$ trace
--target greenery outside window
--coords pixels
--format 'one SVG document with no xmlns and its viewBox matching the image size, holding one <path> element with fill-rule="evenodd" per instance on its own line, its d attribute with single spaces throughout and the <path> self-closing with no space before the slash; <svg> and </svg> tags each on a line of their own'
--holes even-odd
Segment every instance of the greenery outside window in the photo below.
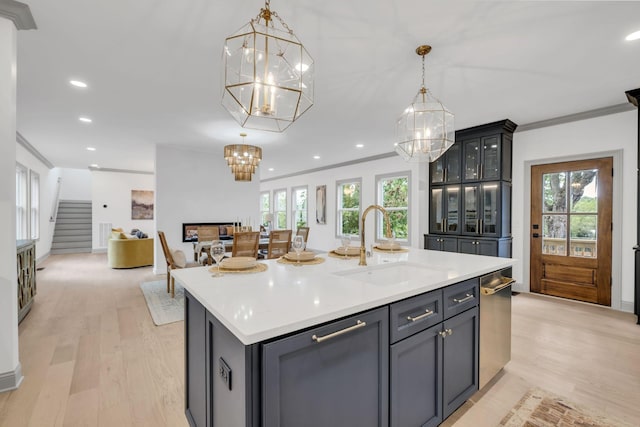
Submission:
<svg viewBox="0 0 640 427">
<path fill-rule="evenodd" d="M 280 190 L 274 190 L 273 194 L 274 208 L 274 220 L 273 229 L 287 229 L 287 189 L 282 189 Z"/>
<path fill-rule="evenodd" d="M 20 164 L 16 164 L 16 240 L 28 239 L 28 169 Z"/>
<path fill-rule="evenodd" d="M 30 233 L 31 239 L 35 240 L 39 239 L 39 226 L 40 210 L 39 212 L 40 187 L 39 174 L 31 170 L 30 175 Z"/>
<path fill-rule="evenodd" d="M 271 204 L 270 201 L 270 193 L 267 191 L 260 193 L 260 225 L 268 225 L 268 216 L 270 213 Z"/>
<path fill-rule="evenodd" d="M 337 195 L 336 236 L 349 235 L 359 235 L 360 231 L 359 219 L 361 212 L 361 179 L 353 179 L 337 182 L 337 188 L 336 193 Z"/>
<path fill-rule="evenodd" d="M 395 233 L 396 239 L 399 243 L 410 243 L 409 238 L 409 196 L 410 192 L 409 181 L 409 171 L 397 174 L 381 176 L 376 176 L 377 190 L 376 203 L 383 207 L 388 211 L 390 219 L 392 231 Z M 383 215 L 376 211 L 376 239 L 385 239 L 385 227 L 383 224 Z"/>
<path fill-rule="evenodd" d="M 296 232 L 299 227 L 304 227 L 308 225 L 308 210 L 307 205 L 308 195 L 307 186 L 302 187 L 296 187 L 292 189 L 292 216 L 294 224 L 293 223 L 294 227 L 292 227 Z"/>
</svg>

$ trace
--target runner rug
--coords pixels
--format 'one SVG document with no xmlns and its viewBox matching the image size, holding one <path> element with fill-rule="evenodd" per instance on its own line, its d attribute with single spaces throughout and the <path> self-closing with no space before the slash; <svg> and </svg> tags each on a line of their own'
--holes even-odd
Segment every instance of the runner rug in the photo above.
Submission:
<svg viewBox="0 0 640 427">
<path fill-rule="evenodd" d="M 151 316 L 155 325 L 162 325 L 184 320 L 184 288 L 176 282 L 175 287 L 175 298 L 171 298 L 171 294 L 167 292 L 166 280 L 160 280 L 162 281 L 145 282 L 139 285 L 144 295 Z"/>
</svg>

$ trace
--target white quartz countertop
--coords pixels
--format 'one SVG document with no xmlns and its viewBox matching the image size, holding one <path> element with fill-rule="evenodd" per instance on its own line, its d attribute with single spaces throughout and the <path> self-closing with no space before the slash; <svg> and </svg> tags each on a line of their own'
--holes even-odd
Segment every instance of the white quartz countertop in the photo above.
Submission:
<svg viewBox="0 0 640 427">
<path fill-rule="evenodd" d="M 247 274 L 230 273 L 220 277 L 212 277 L 208 267 L 202 267 L 174 270 L 172 274 L 177 282 L 190 292 L 197 300 L 245 345 L 252 344 L 329 321 L 377 307 L 491 272 L 513 265 L 513 259 L 471 255 L 414 249 L 404 253 L 384 253 L 374 252 L 372 257 L 367 258 L 367 267 L 359 266 L 357 257 L 347 260 L 330 257 L 326 253 L 318 254 L 326 260 L 323 264 L 297 266 L 279 263 L 275 260 L 261 261 L 268 265 L 267 271 Z"/>
</svg>

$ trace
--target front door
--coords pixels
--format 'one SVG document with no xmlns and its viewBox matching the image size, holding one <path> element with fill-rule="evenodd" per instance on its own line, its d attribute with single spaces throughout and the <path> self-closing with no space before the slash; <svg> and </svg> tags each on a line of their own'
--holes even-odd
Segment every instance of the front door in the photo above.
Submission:
<svg viewBox="0 0 640 427">
<path fill-rule="evenodd" d="M 611 306 L 611 259 L 613 158 L 596 159 L 531 166 L 531 228 L 530 233 L 531 257 L 530 289 L 534 292 Z"/>
</svg>

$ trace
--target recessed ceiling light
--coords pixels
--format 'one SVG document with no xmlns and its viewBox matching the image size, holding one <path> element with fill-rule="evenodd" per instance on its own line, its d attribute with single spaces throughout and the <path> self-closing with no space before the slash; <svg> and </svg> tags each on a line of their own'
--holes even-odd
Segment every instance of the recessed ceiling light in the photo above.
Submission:
<svg viewBox="0 0 640 427">
<path fill-rule="evenodd" d="M 317 160 L 321 158 L 320 157 L 319 155 L 314 155 L 313 158 Z"/>
<path fill-rule="evenodd" d="M 93 168 L 99 168 L 99 165 L 97 164 L 91 164 L 90 167 Z"/>
<path fill-rule="evenodd" d="M 355 145 L 357 146 L 355 147 L 359 148 L 363 148 L 364 146 L 365 145 L 360 143 Z"/>
<path fill-rule="evenodd" d="M 626 36 L 625 40 L 630 41 L 636 40 L 640 39 L 640 31 L 636 31 Z"/>
<path fill-rule="evenodd" d="M 268 168 L 268 171 L 272 171 L 270 172 L 274 171 L 274 168 Z"/>
<path fill-rule="evenodd" d="M 86 150 L 91 151 L 96 151 L 96 148 L 94 147 L 86 147 Z"/>
<path fill-rule="evenodd" d="M 72 85 L 76 87 L 83 88 L 87 88 L 88 86 L 86 83 L 78 80 L 71 80 L 68 82 Z"/>
<path fill-rule="evenodd" d="M 87 117 L 79 117 L 79 120 L 86 123 L 91 123 L 92 121 L 93 120 Z"/>
</svg>

